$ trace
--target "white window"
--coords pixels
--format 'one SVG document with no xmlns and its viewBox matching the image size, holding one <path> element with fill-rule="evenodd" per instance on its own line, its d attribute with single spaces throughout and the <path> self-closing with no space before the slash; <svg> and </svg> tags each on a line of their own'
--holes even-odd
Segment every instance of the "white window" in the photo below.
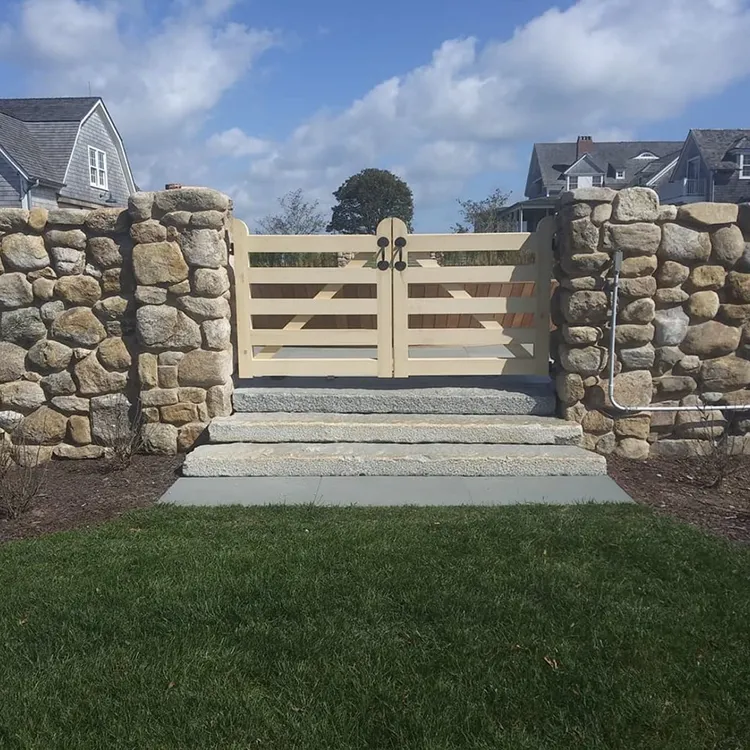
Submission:
<svg viewBox="0 0 750 750">
<path fill-rule="evenodd" d="M 106 190 L 108 189 L 107 170 L 107 158 L 105 152 L 90 146 L 89 145 L 88 152 L 89 156 L 90 186 Z"/>
<path fill-rule="evenodd" d="M 602 187 L 604 183 L 604 180 L 602 175 L 595 175 L 592 179 L 592 183 L 594 187 Z"/>
<path fill-rule="evenodd" d="M 625 178 L 625 174 L 624 170 L 616 170 L 615 177 L 616 180 L 624 180 Z"/>
<path fill-rule="evenodd" d="M 739 154 L 739 173 L 740 179 L 750 179 L 750 154 Z"/>
<path fill-rule="evenodd" d="M 656 159 L 660 158 L 658 157 L 652 153 L 647 151 L 641 153 L 637 156 L 634 158 L 639 159 Z"/>
<path fill-rule="evenodd" d="M 578 188 L 578 177 L 576 176 L 570 176 L 566 179 L 568 179 L 568 190 L 574 190 Z"/>
</svg>

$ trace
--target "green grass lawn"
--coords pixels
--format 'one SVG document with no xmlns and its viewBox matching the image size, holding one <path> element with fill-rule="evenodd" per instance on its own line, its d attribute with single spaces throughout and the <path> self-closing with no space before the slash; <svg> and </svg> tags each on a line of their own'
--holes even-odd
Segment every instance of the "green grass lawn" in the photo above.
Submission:
<svg viewBox="0 0 750 750">
<path fill-rule="evenodd" d="M 737 749 L 750 747 L 750 552 L 658 517 L 638 506 L 481 509 L 160 508 L 137 512 L 98 529 L 0 546 L 0 748 L 149 749 L 348 748 L 493 749 Z"/>
</svg>

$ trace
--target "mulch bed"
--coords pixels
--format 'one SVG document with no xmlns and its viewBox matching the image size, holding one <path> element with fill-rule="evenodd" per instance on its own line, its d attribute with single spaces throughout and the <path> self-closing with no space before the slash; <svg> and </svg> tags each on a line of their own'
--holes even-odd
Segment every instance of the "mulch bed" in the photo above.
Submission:
<svg viewBox="0 0 750 750">
<path fill-rule="evenodd" d="M 152 506 L 177 478 L 183 458 L 137 455 L 127 469 L 115 470 L 109 461 L 54 461 L 47 465 L 44 492 L 20 518 L 10 519 L 0 515 L 0 543 L 70 529 L 93 526 L 118 517 L 128 510 Z M 715 534 L 750 544 L 750 457 L 740 457 L 730 460 L 721 483 L 716 487 L 716 461 L 712 459 L 653 459 L 644 463 L 611 457 L 608 462 L 610 475 L 638 502 Z"/>
<path fill-rule="evenodd" d="M 724 460 L 711 457 L 688 459 L 650 459 L 644 463 L 611 457 L 608 461 L 609 475 L 638 502 L 710 532 L 739 542 L 750 543 L 750 457 L 744 456 L 727 459 L 722 481 L 717 485 L 717 468 Z"/>
<path fill-rule="evenodd" d="M 54 461 L 47 464 L 42 494 L 36 498 L 29 510 L 15 520 L 0 515 L 0 542 L 38 536 L 53 532 L 92 526 L 117 518 L 130 509 L 152 506 L 176 480 L 183 457 L 171 457 L 135 455 L 127 468 L 114 471 L 112 463 L 105 461 Z"/>
</svg>

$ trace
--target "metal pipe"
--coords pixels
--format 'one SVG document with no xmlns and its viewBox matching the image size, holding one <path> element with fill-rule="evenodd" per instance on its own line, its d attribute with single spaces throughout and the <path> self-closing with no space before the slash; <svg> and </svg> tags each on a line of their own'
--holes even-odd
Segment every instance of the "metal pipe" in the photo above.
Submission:
<svg viewBox="0 0 750 750">
<path fill-rule="evenodd" d="M 614 408 L 627 413 L 644 412 L 668 412 L 697 411 L 703 413 L 710 412 L 739 411 L 750 411 L 750 404 L 742 405 L 723 405 L 667 406 L 650 406 L 652 405 L 630 407 L 621 405 L 615 400 L 614 389 L 616 347 L 615 343 L 619 295 L 619 285 L 622 262 L 622 250 L 617 250 L 614 256 L 614 278 L 612 290 L 612 306 L 608 372 L 609 376 L 608 389 L 609 399 Z"/>
</svg>

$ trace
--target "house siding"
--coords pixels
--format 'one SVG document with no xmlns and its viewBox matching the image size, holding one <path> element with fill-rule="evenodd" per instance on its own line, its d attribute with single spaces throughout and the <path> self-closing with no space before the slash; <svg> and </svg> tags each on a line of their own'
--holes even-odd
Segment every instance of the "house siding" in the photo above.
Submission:
<svg viewBox="0 0 750 750">
<path fill-rule="evenodd" d="M 40 186 L 36 186 L 30 190 L 30 202 L 32 208 L 36 207 L 50 209 L 54 209 L 58 207 L 57 192 L 54 188 Z"/>
<path fill-rule="evenodd" d="M 91 187 L 90 181 L 88 147 L 92 146 L 103 151 L 107 154 L 108 187 L 112 197 L 118 205 L 126 206 L 129 194 L 124 169 L 119 157 L 117 149 L 103 118 L 99 111 L 95 111 L 89 119 L 82 126 L 77 143 L 72 155 L 65 186 L 60 192 L 62 203 L 66 197 L 95 204 L 105 205 L 109 195 L 99 188 Z"/>
<path fill-rule="evenodd" d="M 21 207 L 21 177 L 12 165 L 5 158 L 0 157 L 0 206 L 7 207 Z"/>
<path fill-rule="evenodd" d="M 739 203 L 750 202 L 750 180 L 739 178 L 739 171 L 729 174 L 725 172 L 715 173 L 714 178 L 714 202 Z"/>
</svg>

